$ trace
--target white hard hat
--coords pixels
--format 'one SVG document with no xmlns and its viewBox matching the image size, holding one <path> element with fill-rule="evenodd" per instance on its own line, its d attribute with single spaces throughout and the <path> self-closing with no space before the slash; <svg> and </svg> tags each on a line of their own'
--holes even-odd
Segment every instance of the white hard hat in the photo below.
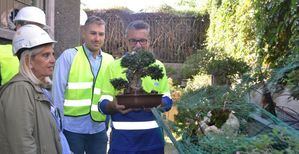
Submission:
<svg viewBox="0 0 299 154">
<path fill-rule="evenodd" d="M 81 9 L 80 10 L 80 24 L 82 27 L 85 23 L 88 17 L 85 11 Z"/>
<path fill-rule="evenodd" d="M 15 22 L 16 21 L 27 21 L 36 23 L 40 24 L 44 26 L 48 26 L 46 24 L 46 17 L 44 11 L 37 7 L 32 6 L 28 6 L 23 8 L 17 13 L 17 15 L 14 19 L 13 21 Z"/>
<path fill-rule="evenodd" d="M 52 39 L 46 31 L 42 29 L 38 26 L 30 24 L 28 24 L 21 27 L 16 32 L 14 36 L 12 44 L 13 46 L 13 52 L 15 56 L 20 50 L 21 49 L 32 48 L 41 45 L 49 43 L 55 43 L 56 41 Z"/>
</svg>

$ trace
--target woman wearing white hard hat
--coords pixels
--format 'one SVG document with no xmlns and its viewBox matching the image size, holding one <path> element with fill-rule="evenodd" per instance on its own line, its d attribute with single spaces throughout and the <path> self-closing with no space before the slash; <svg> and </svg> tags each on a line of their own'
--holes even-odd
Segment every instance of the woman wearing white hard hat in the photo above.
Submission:
<svg viewBox="0 0 299 154">
<path fill-rule="evenodd" d="M 49 109 L 54 109 L 50 102 L 51 98 L 46 96 L 46 88 L 50 85 L 51 81 L 49 77 L 52 75 L 55 61 L 53 46 L 54 41 L 44 30 L 37 26 L 29 24 L 21 27 L 16 33 L 13 39 L 13 53 L 18 56 L 20 60 L 20 68 L 19 73 L 0 89 L 0 153 L 26 153 L 53 154 L 62 153 L 59 134 L 55 120 Z"/>
<path fill-rule="evenodd" d="M 38 26 L 42 28 L 49 28 L 46 24 L 46 16 L 45 14 L 40 8 L 32 6 L 27 6 L 19 10 L 15 9 L 12 12 L 10 18 L 9 16 L 9 20 L 11 20 L 11 24 L 10 28 L 14 29 L 12 30 L 17 30 L 21 27 L 27 24 L 33 24 Z M 12 47 L 11 43 L 7 43 L 7 44 L 0 45 L 0 51 L 1 49 L 0 56 L 0 86 L 3 85 L 9 81 L 14 75 L 18 73 L 19 69 L 19 61 L 12 53 Z M 16 17 L 14 15 L 17 13 Z M 12 22 L 13 20 L 14 24 Z"/>
<path fill-rule="evenodd" d="M 42 28 L 49 28 L 46 24 L 46 16 L 45 14 L 40 8 L 32 6 L 27 6 L 19 10 L 15 9 L 12 11 L 8 21 L 9 28 L 13 30 L 17 30 L 22 26 L 26 25 L 27 24 L 34 24 Z M 9 44 L 1 44 L 0 47 L 0 86 L 3 85 L 9 81 L 14 75 L 18 73 L 19 63 L 18 59 L 14 56 L 12 54 L 12 47 L 11 43 L 7 43 Z M 17 13 L 16 17 L 14 15 Z"/>
</svg>

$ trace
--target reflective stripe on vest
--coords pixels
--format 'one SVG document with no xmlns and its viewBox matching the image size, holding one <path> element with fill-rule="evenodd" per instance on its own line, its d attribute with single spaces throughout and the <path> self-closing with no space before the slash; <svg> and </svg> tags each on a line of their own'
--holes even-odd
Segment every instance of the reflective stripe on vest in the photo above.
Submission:
<svg viewBox="0 0 299 154">
<path fill-rule="evenodd" d="M 158 125 L 156 121 L 152 121 L 136 122 L 117 122 L 113 121 L 112 124 L 112 125 L 115 129 L 122 130 L 142 130 L 149 129 L 158 128 Z"/>
<path fill-rule="evenodd" d="M 6 44 L 8 45 L 0 45 L 0 65 L 1 81 L 0 85 L 2 85 L 9 81 L 10 79 L 18 73 L 19 69 L 19 61 L 17 57 L 15 56 L 13 56 L 12 45 L 10 44 Z"/>
<path fill-rule="evenodd" d="M 101 102 L 104 100 L 114 101 L 113 100 L 113 96 L 109 95 L 102 95 L 100 99 L 100 103 Z"/>
<path fill-rule="evenodd" d="M 92 88 L 93 82 L 68 82 L 67 88 L 70 89 L 87 89 Z"/>
<path fill-rule="evenodd" d="M 112 56 L 106 53 L 101 52 L 102 56 L 102 60 L 96 80 L 94 83 L 94 78 L 89 61 L 82 46 L 76 48 L 77 52 L 72 63 L 70 71 L 67 85 L 65 93 L 64 110 L 64 114 L 67 116 L 80 116 L 84 115 L 91 114 L 92 119 L 96 121 L 105 121 L 106 116 L 102 114 L 98 110 L 98 104 L 101 95 L 101 91 L 100 87 L 102 84 L 103 80 L 102 76 L 110 62 L 114 60 Z"/>
<path fill-rule="evenodd" d="M 94 83 L 90 82 L 81 82 L 75 83 L 69 82 L 68 85 L 68 87 L 66 88 L 71 89 L 87 89 L 92 88 L 92 84 Z M 100 88 L 96 88 L 95 86 L 94 91 L 94 93 L 99 95 L 101 94 L 101 90 Z"/>
<path fill-rule="evenodd" d="M 89 99 L 82 99 L 80 100 L 65 100 L 64 105 L 65 106 L 73 106 L 77 107 L 84 106 L 90 106 L 91 104 L 91 100 Z"/>
</svg>

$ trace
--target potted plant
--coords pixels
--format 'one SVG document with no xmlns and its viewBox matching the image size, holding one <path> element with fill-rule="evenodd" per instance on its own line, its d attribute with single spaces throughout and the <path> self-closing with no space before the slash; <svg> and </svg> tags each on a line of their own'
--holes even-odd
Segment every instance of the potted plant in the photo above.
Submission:
<svg viewBox="0 0 299 154">
<path fill-rule="evenodd" d="M 215 85 L 231 85 L 232 82 L 238 77 L 239 77 L 247 71 L 248 71 L 249 68 L 247 64 L 243 61 L 239 59 L 235 59 L 231 57 L 227 57 L 225 56 L 218 59 L 214 59 L 208 63 L 206 69 L 207 73 L 212 75 L 212 84 Z"/>
<path fill-rule="evenodd" d="M 257 106 L 254 106 L 248 102 L 247 94 L 248 90 L 246 86 L 237 85 L 236 87 L 232 88 L 225 86 L 213 86 L 203 87 L 195 91 L 191 91 L 184 94 L 177 105 L 178 107 L 178 113 L 175 117 L 175 125 L 170 125 L 177 135 L 179 135 L 180 140 L 178 141 L 181 145 L 183 153 L 298 153 L 299 137 L 295 130 L 289 127 L 272 115 Z"/>
<path fill-rule="evenodd" d="M 127 53 L 121 60 L 121 67 L 126 68 L 124 72 L 126 75 L 126 79 L 122 78 L 116 78 L 109 80 L 114 88 L 123 92 L 121 95 L 117 95 L 116 97 L 119 103 L 120 104 L 124 105 L 128 108 L 148 108 L 157 106 L 161 104 L 162 95 L 159 94 L 155 91 L 151 91 L 150 93 L 146 92 L 142 89 L 142 80 L 149 77 L 154 80 L 158 80 L 163 78 L 164 74 L 163 73 L 163 68 L 159 66 L 154 64 L 155 63 L 155 59 L 152 53 L 148 51 L 141 51 L 137 52 Z"/>
</svg>

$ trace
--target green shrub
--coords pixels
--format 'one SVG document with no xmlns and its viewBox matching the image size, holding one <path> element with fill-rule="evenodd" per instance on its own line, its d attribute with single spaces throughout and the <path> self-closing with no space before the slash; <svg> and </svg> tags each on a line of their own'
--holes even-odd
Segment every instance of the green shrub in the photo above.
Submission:
<svg viewBox="0 0 299 154">
<path fill-rule="evenodd" d="M 215 54 L 212 53 L 205 49 L 201 49 L 203 50 L 198 50 L 196 53 L 191 55 L 192 56 L 187 57 L 185 62 L 183 63 L 182 70 L 182 76 L 184 79 L 191 78 L 195 75 L 199 73 L 206 73 L 206 67 L 212 57 L 214 57 Z"/>
</svg>

